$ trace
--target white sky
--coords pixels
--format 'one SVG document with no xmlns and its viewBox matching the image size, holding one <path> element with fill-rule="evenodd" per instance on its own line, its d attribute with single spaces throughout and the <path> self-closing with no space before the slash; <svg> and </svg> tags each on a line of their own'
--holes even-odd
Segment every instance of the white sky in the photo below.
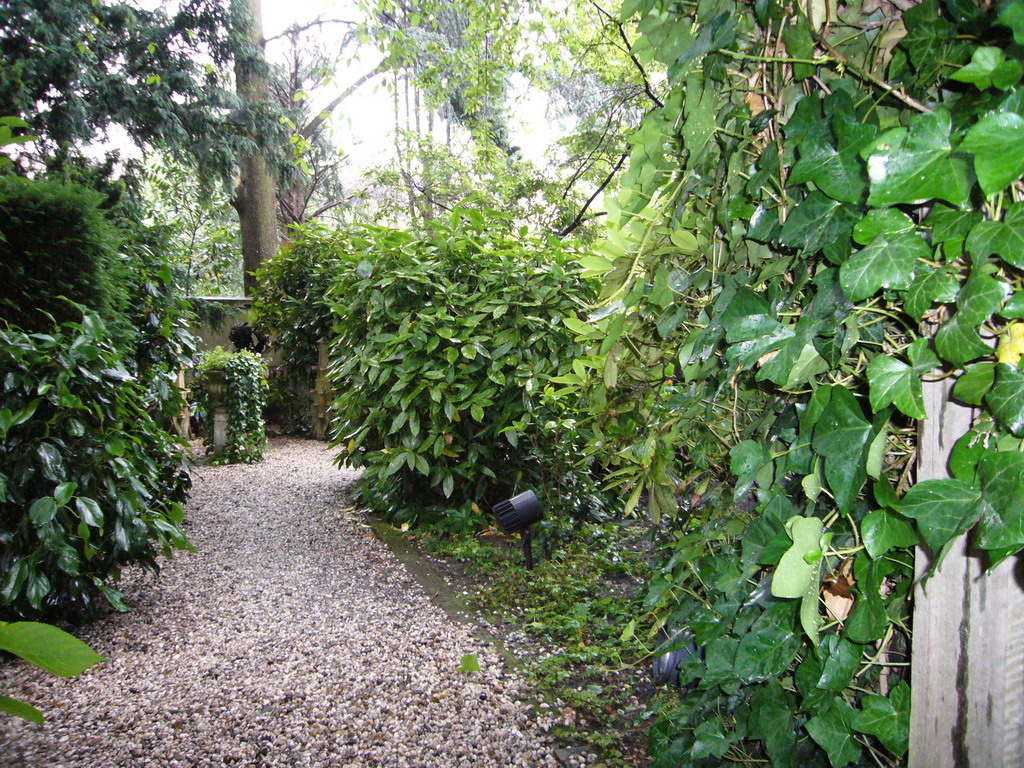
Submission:
<svg viewBox="0 0 1024 768">
<path fill-rule="evenodd" d="M 384 161 L 392 152 L 394 131 L 392 98 L 383 85 L 382 78 L 378 77 L 350 97 L 338 108 L 332 121 L 332 137 L 336 146 L 350 155 L 347 178 Z M 513 83 L 511 113 L 512 143 L 522 148 L 525 158 L 537 164 L 542 164 L 546 151 L 557 135 L 546 115 L 547 101 L 544 95 L 528 89 L 521 78 Z M 265 38 L 277 36 L 291 26 L 319 19 L 359 20 L 360 14 L 354 3 L 343 0 L 261 0 Z M 335 84 L 337 91 L 314 95 L 313 108 L 317 108 L 329 102 L 338 91 L 347 87 L 375 65 L 379 59 L 368 50 L 363 59 L 346 71 L 344 62 L 339 66 Z M 343 25 L 325 25 L 320 29 L 322 38 L 340 37 L 345 31 Z M 267 57 L 274 61 L 274 52 L 272 43 Z"/>
</svg>

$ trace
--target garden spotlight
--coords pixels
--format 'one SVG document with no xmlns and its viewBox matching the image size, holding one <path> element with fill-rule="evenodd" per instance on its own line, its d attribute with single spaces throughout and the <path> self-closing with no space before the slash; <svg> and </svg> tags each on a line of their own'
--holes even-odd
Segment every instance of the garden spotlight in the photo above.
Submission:
<svg viewBox="0 0 1024 768">
<path fill-rule="evenodd" d="M 522 493 L 494 505 L 493 509 L 502 530 L 505 534 L 521 533 L 527 569 L 532 571 L 533 565 L 530 526 L 542 519 L 542 512 L 540 503 L 535 493 L 531 490 Z"/>
</svg>

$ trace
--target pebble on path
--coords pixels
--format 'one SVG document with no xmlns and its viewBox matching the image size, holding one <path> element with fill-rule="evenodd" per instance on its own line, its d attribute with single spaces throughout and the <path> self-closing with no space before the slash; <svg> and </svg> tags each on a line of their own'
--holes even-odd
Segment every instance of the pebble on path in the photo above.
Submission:
<svg viewBox="0 0 1024 768">
<path fill-rule="evenodd" d="M 0 714 L 0 768 L 202 768 L 210 766 L 270 766 L 430 768 L 547 768 L 558 765 L 551 745 L 522 702 L 529 694 L 523 681 L 504 669 L 499 654 L 436 608 L 403 567 L 354 515 L 346 515 L 345 488 L 355 480 L 352 471 L 336 469 L 323 443 L 278 438 L 262 464 L 195 468 L 193 496 L 186 509 L 186 530 L 197 550 L 164 562 L 160 579 L 132 571 L 122 583 L 133 612 L 111 615 L 75 633 L 109 660 L 70 680 L 56 678 L 20 662 L 0 661 L 0 690 L 38 706 L 48 718 L 43 728 Z M 465 654 L 478 654 L 480 672 L 457 671 Z"/>
</svg>

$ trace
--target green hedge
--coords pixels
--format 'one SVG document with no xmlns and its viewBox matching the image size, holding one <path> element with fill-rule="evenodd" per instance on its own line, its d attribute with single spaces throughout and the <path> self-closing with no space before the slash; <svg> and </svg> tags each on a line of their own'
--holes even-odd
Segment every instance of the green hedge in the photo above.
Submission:
<svg viewBox="0 0 1024 768">
<path fill-rule="evenodd" d="M 437 520 L 448 528 L 469 528 L 479 523 L 489 504 L 525 486 L 540 489 L 557 486 L 552 470 L 574 473 L 572 447 L 552 440 L 567 415 L 546 403 L 543 393 L 550 377 L 582 351 L 561 320 L 595 298 L 593 287 L 580 277 L 576 253 L 560 239 L 534 237 L 497 212 L 455 209 L 449 221 L 433 221 L 423 234 L 373 227 L 338 236 L 346 259 L 339 259 L 330 295 L 334 316 L 330 372 L 337 420 L 331 442 L 342 449 L 338 461 L 364 468 L 360 491 L 366 504 L 404 519 Z M 555 501 L 564 509 L 589 504 L 592 485 L 565 483 L 581 492 Z"/>
<path fill-rule="evenodd" d="M 0 329 L 0 445 L 0 611 L 6 617 L 79 616 L 92 613 L 101 594 L 118 607 L 124 607 L 119 593 L 113 586 L 123 566 L 133 562 L 155 571 L 156 555 L 189 546 L 180 528 L 189 482 L 176 441 L 157 425 L 147 408 L 150 396 L 121 363 L 98 316 L 88 313 L 78 322 L 65 323 L 49 333 L 27 334 L 18 330 Z"/>
<path fill-rule="evenodd" d="M 118 231 L 107 219 L 100 207 L 105 198 L 99 193 L 79 185 L 53 180 L 31 180 L 13 176 L 0 178 L 0 319 L 28 331 L 49 329 L 54 321 L 61 323 L 77 319 L 81 312 L 66 299 L 91 309 L 108 322 L 119 319 L 127 304 L 124 285 L 129 275 L 124 261 L 118 254 L 123 241 Z"/>
</svg>

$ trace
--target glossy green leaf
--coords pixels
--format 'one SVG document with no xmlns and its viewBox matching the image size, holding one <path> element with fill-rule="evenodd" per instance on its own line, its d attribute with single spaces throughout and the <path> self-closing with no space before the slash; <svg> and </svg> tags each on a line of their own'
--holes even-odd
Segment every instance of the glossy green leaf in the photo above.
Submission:
<svg viewBox="0 0 1024 768">
<path fill-rule="evenodd" d="M 985 396 L 985 402 L 1002 426 L 1018 437 L 1024 437 L 1024 374 L 1014 366 L 1001 363 L 995 366 L 995 382 Z"/>
<path fill-rule="evenodd" d="M 884 355 L 879 355 L 872 359 L 867 370 L 870 387 L 870 402 L 873 411 L 878 412 L 892 403 L 910 418 L 924 419 L 926 415 L 923 399 L 921 377 L 938 366 L 939 361 L 927 347 L 927 339 L 918 339 L 908 347 L 907 354 L 911 361 L 911 365 Z"/>
<path fill-rule="evenodd" d="M 919 321 L 935 302 L 951 302 L 955 300 L 961 287 L 953 270 L 946 268 L 936 269 L 919 264 L 916 270 L 915 278 L 907 292 L 904 305 L 908 315 Z"/>
<path fill-rule="evenodd" d="M 825 475 L 839 508 L 845 512 L 850 510 L 867 477 L 865 467 L 865 454 L 869 443 L 873 436 L 871 424 L 863 417 L 863 411 L 850 391 L 843 387 L 833 387 L 831 399 L 819 418 L 813 434 L 812 449 L 825 459 Z"/>
<path fill-rule="evenodd" d="M 728 734 L 724 731 L 722 718 L 718 716 L 709 718 L 701 722 L 694 730 L 694 742 L 689 753 L 691 758 L 698 759 L 711 757 L 720 758 L 728 751 L 732 744 L 740 739 L 731 729 Z"/>
<path fill-rule="evenodd" d="M 984 221 L 976 225 L 970 232 L 966 240 L 966 248 L 976 261 L 983 259 L 994 253 L 1013 266 L 1024 267 L 1024 206 L 1018 203 L 1008 207 L 1003 221 Z"/>
<path fill-rule="evenodd" d="M 800 648 L 801 641 L 795 630 L 794 613 L 791 603 L 778 602 L 768 606 L 764 613 L 755 621 L 750 630 L 741 638 L 735 661 L 735 672 L 743 683 L 760 682 L 776 678 L 787 670 Z"/>
<path fill-rule="evenodd" d="M 861 522 L 861 535 L 865 548 L 872 558 L 880 557 L 893 548 L 899 548 L 917 545 L 917 536 L 911 524 L 901 516 L 885 509 L 871 511 Z"/>
<path fill-rule="evenodd" d="M 997 18 L 997 24 L 1009 27 L 1012 31 L 1015 42 L 1019 45 L 1024 45 L 1024 4 L 1017 2 L 1009 2 L 1003 8 Z"/>
<path fill-rule="evenodd" d="M 980 511 L 975 507 L 981 492 L 961 480 L 940 478 L 920 481 L 911 487 L 900 503 L 898 511 L 905 516 L 915 520 L 923 540 L 934 553 L 939 553 L 948 541 L 963 533 L 979 519 Z"/>
<path fill-rule="evenodd" d="M 96 500 L 88 497 L 79 497 L 75 499 L 75 506 L 82 521 L 88 525 L 97 528 L 103 527 L 103 515 L 102 510 Z"/>
<path fill-rule="evenodd" d="M 57 506 L 54 498 L 50 496 L 46 496 L 35 500 L 30 507 L 28 513 L 28 517 L 35 525 L 40 526 L 51 522 L 57 514 Z"/>
<path fill-rule="evenodd" d="M 866 188 L 866 180 L 863 164 L 858 155 L 859 151 L 873 138 L 876 130 L 873 125 L 857 124 L 847 127 L 846 131 L 856 133 L 837 147 L 826 125 L 822 125 L 806 135 L 799 146 L 800 158 L 793 167 L 789 179 L 790 183 L 812 183 L 828 196 L 844 202 L 855 203 L 860 200 Z"/>
<path fill-rule="evenodd" d="M 849 685 L 854 674 L 858 669 L 863 652 L 862 648 L 836 635 L 828 635 L 820 642 L 819 651 L 824 662 L 822 672 L 817 684 L 818 688 L 835 692 L 841 692 Z"/>
<path fill-rule="evenodd" d="M 40 711 L 27 703 L 11 697 L 0 695 L 0 711 L 36 724 L 40 726 L 44 724 L 44 717 Z"/>
<path fill-rule="evenodd" d="M 849 238 L 854 225 L 859 218 L 852 207 L 830 198 L 820 192 L 814 191 L 789 214 L 780 235 L 780 241 L 785 245 L 800 249 L 806 253 L 814 253 L 845 238 Z"/>
<path fill-rule="evenodd" d="M 961 82 L 973 84 L 981 90 L 994 86 L 1004 89 L 1016 82 L 1024 71 L 1020 63 L 1012 60 L 1007 61 L 1002 50 L 998 48 L 989 46 L 978 47 L 973 53 L 971 62 L 964 66 L 950 77 L 951 79 Z"/>
<path fill-rule="evenodd" d="M 963 210 L 940 203 L 935 203 L 924 222 L 925 226 L 932 228 L 931 241 L 936 244 L 965 238 L 973 227 L 982 221 L 983 217 L 980 212 L 973 210 Z"/>
<path fill-rule="evenodd" d="M 977 478 L 982 490 L 980 509 L 981 520 L 978 531 L 978 544 L 986 549 L 1020 548 L 1024 543 L 1024 453 L 1007 451 L 986 454 L 978 461 Z"/>
<path fill-rule="evenodd" d="M 958 206 L 966 201 L 968 192 L 964 162 L 953 157 L 949 137 L 951 125 L 950 113 L 941 108 L 932 113 L 914 115 L 910 120 L 908 129 L 894 129 L 879 137 L 871 149 L 867 159 L 870 188 L 868 204 L 877 207 L 899 204 L 918 204 L 937 198 Z"/>
<path fill-rule="evenodd" d="M 976 331 L 970 326 L 960 322 L 958 316 L 954 315 L 952 319 L 942 325 L 935 337 L 935 345 L 936 351 L 941 358 L 957 365 L 964 365 L 978 358 L 991 354 L 993 350 L 984 343 Z"/>
<path fill-rule="evenodd" d="M 51 625 L 36 622 L 22 621 L 0 626 L 0 649 L 13 653 L 28 662 L 58 676 L 69 677 L 79 674 L 95 664 L 104 660 L 87 645 L 68 633 Z"/>
<path fill-rule="evenodd" d="M 793 542 L 778 564 L 773 575 L 771 589 L 772 595 L 785 598 L 802 598 L 813 580 L 818 568 L 817 560 L 812 559 L 814 555 L 821 552 L 820 540 L 823 529 L 822 519 L 797 516 L 787 521 L 786 530 Z"/>
<path fill-rule="evenodd" d="M 932 254 L 926 243 L 914 233 L 898 232 L 892 235 L 882 234 L 877 236 L 871 244 L 855 254 L 840 267 L 840 281 L 844 291 L 852 301 L 860 301 L 873 295 L 880 289 L 900 290 L 909 288 L 912 283 L 918 259 L 927 259 Z"/>
<path fill-rule="evenodd" d="M 748 491 L 756 476 L 761 469 L 772 460 L 770 452 L 756 441 L 747 440 L 739 443 L 731 449 L 730 456 L 731 456 L 730 469 L 737 477 L 734 494 L 738 498 L 742 497 Z"/>
<path fill-rule="evenodd" d="M 1024 173 L 1024 117 L 1016 113 L 996 112 L 985 116 L 969 130 L 960 146 L 961 149 L 973 153 L 975 170 L 980 184 L 986 196 L 991 196 L 1003 190 Z"/>
<path fill-rule="evenodd" d="M 976 326 L 987 321 L 990 317 L 998 312 L 1010 290 L 1008 285 L 990 276 L 980 272 L 975 272 L 969 278 L 958 295 L 957 302 L 959 322 L 972 326 Z"/>
<path fill-rule="evenodd" d="M 833 768 L 840 768 L 861 758 L 861 749 L 853 734 L 853 727 L 857 714 L 855 710 L 842 699 L 836 699 L 827 711 L 810 719 L 806 724 L 807 731 L 817 744 L 825 750 Z"/>
<path fill-rule="evenodd" d="M 916 224 L 903 212 L 894 208 L 870 209 L 863 219 L 855 225 L 853 232 L 853 240 L 861 245 L 868 245 L 878 236 L 883 234 L 891 237 L 899 234 L 915 232 Z"/>
<path fill-rule="evenodd" d="M 956 382 L 953 389 L 953 396 L 961 402 L 969 405 L 980 406 L 986 394 L 994 384 L 996 363 L 992 362 L 979 362 L 967 366 Z"/>
<path fill-rule="evenodd" d="M 909 744 L 911 692 L 909 687 L 902 679 L 891 689 L 888 698 L 875 694 L 870 694 L 864 697 L 861 708 L 853 722 L 853 727 L 856 731 L 873 735 L 896 757 L 902 757 L 908 748 Z"/>
</svg>

